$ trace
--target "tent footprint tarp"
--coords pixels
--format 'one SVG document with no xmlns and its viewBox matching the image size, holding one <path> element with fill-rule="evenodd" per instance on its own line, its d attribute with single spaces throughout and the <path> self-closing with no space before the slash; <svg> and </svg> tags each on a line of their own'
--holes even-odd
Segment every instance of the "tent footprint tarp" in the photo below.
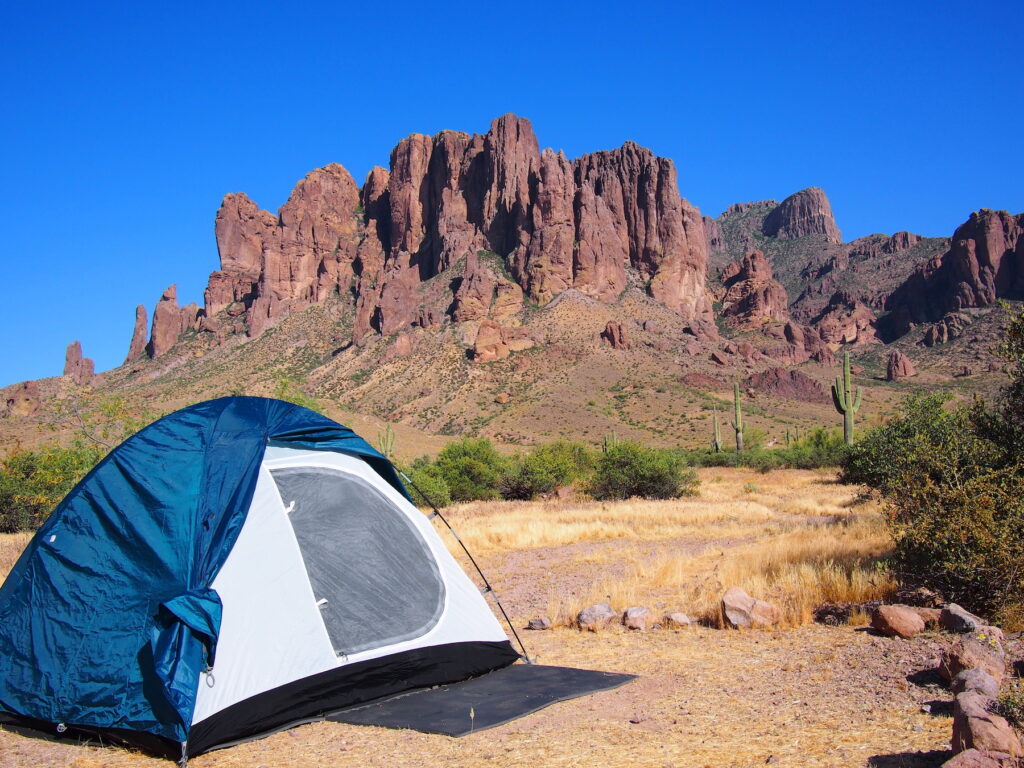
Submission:
<svg viewBox="0 0 1024 768">
<path fill-rule="evenodd" d="M 380 701 L 334 713 L 326 718 L 331 721 L 351 724 L 415 730 L 427 733 L 461 736 L 509 722 L 561 701 L 619 687 L 635 679 L 635 675 L 551 666 L 516 664 L 466 681 L 408 692 Z"/>
</svg>

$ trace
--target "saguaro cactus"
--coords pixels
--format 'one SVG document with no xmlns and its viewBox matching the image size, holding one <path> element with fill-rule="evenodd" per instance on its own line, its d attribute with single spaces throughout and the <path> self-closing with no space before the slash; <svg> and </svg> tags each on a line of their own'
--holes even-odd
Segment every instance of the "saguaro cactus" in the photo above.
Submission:
<svg viewBox="0 0 1024 768">
<path fill-rule="evenodd" d="M 395 436 L 389 423 L 383 433 L 378 432 L 378 448 L 383 455 L 390 459 L 393 457 L 393 453 Z"/>
<path fill-rule="evenodd" d="M 738 383 L 734 383 L 734 419 L 732 424 L 736 437 L 737 452 L 742 452 L 744 448 L 743 441 L 743 434 L 742 411 L 740 403 L 740 393 Z"/>
<path fill-rule="evenodd" d="M 602 450 L 606 453 L 618 446 L 619 440 L 615 431 L 613 431 L 604 437 L 603 440 Z"/>
<path fill-rule="evenodd" d="M 861 407 L 862 397 L 862 389 L 857 386 L 855 395 L 853 391 L 849 352 L 844 352 L 843 369 L 842 377 L 837 377 L 835 384 L 830 388 L 835 408 L 844 416 L 844 440 L 847 445 L 851 445 L 853 441 L 854 427 L 854 416 Z"/>
<path fill-rule="evenodd" d="M 723 449 L 720 425 L 717 412 L 717 406 L 713 410 L 713 421 L 714 435 L 712 445 L 713 449 L 716 453 L 721 452 Z"/>
</svg>

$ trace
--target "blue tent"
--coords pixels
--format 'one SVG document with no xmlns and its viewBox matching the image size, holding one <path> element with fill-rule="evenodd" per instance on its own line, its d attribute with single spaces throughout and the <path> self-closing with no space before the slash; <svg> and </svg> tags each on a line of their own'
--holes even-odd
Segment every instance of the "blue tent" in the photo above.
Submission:
<svg viewBox="0 0 1024 768">
<path fill-rule="evenodd" d="M 193 405 L 156 421 L 117 447 L 70 492 L 39 530 L 0 589 L 0 716 L 42 729 L 100 734 L 178 759 L 399 691 L 460 680 L 511 664 L 518 657 L 480 595 L 443 548 L 425 516 L 413 507 L 392 463 L 351 430 L 302 407 L 268 398 L 229 397 Z"/>
</svg>

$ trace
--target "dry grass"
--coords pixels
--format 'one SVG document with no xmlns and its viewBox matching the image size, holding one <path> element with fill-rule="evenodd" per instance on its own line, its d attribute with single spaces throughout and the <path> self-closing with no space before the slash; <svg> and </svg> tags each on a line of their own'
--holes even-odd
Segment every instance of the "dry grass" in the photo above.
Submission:
<svg viewBox="0 0 1024 768">
<path fill-rule="evenodd" d="M 472 546 L 496 546 L 502 541 L 523 546 L 541 539 L 556 547 L 561 533 L 576 523 L 577 529 L 596 540 L 606 537 L 600 523 L 614 523 L 627 539 L 645 540 L 670 538 L 710 543 L 696 554 L 674 554 L 635 560 L 627 575 L 599 580 L 585 595 L 555 597 L 548 601 L 549 618 L 557 625 L 570 625 L 580 609 L 593 602 L 608 601 L 618 610 L 636 604 L 667 605 L 720 627 L 720 598 L 726 587 L 739 586 L 753 596 L 773 602 L 780 608 L 785 626 L 797 626 L 812 621 L 814 608 L 825 602 L 858 603 L 887 598 L 897 585 L 878 561 L 889 553 L 890 542 L 877 510 L 871 502 L 858 502 L 852 489 L 824 481 L 818 473 L 777 473 L 763 477 L 744 470 L 705 470 L 702 498 L 679 502 L 632 502 L 605 506 L 603 519 L 585 506 L 568 507 L 549 514 L 532 532 L 514 533 L 520 514 L 490 522 L 489 516 L 469 516 Z M 604 559 L 621 558 L 629 554 L 605 549 L 601 554 Z"/>
<path fill-rule="evenodd" d="M 0 534 L 0 580 L 5 578 L 32 537 L 32 533 L 18 533 L 14 534 Z"/>
<path fill-rule="evenodd" d="M 695 541 L 737 539 L 774 533 L 802 517 L 844 517 L 850 514 L 855 498 L 852 488 L 837 485 L 821 473 L 808 471 L 778 472 L 760 476 L 748 470 L 702 469 L 699 497 L 660 501 L 634 499 L 622 502 L 567 501 L 561 500 L 534 502 L 481 502 L 456 505 L 444 513 L 474 552 L 510 551 L 561 546 L 591 541 L 627 540 L 646 541 L 685 538 Z"/>
<path fill-rule="evenodd" d="M 888 665 L 867 633 L 811 625 L 778 632 L 724 632 L 701 626 L 686 630 L 634 633 L 619 628 L 596 634 L 567 631 L 528 633 L 528 648 L 543 663 L 635 673 L 641 678 L 620 689 L 566 702 L 496 729 L 461 739 L 330 723 L 316 723 L 194 759 L 195 768 L 250 768 L 263 765 L 284 768 L 457 765 L 472 768 L 519 764 L 572 767 L 595 753 L 610 766 L 730 766 L 755 768 L 773 755 L 783 764 L 849 768 L 864 766 L 870 756 L 915 768 L 938 763 L 930 756 L 916 757 L 917 750 L 944 750 L 949 738 L 949 718 L 922 714 L 919 703 L 936 697 L 933 691 L 916 691 L 901 677 L 929 660 L 935 651 L 923 645 L 901 649 L 913 665 L 886 680 Z M 585 591 L 616 604 L 710 613 L 727 579 L 784 606 L 793 625 L 803 619 L 803 606 L 822 598 L 866 597 L 885 585 L 871 582 L 870 560 L 886 548 L 876 510 L 854 503 L 854 491 L 813 472 L 777 472 L 765 477 L 746 470 L 702 470 L 703 496 L 677 502 L 570 503 L 465 505 L 449 515 L 502 595 L 517 592 L 546 598 L 549 617 L 564 624 L 579 609 L 566 578 L 582 576 Z M 55 744 L 0 731 L 0 765 L 21 768 L 67 765 L 82 768 L 160 767 L 170 763 L 123 750 Z M 0 574 L 6 572 L 30 537 L 0 535 Z M 517 532 L 532 510 L 545 524 Z"/>
</svg>

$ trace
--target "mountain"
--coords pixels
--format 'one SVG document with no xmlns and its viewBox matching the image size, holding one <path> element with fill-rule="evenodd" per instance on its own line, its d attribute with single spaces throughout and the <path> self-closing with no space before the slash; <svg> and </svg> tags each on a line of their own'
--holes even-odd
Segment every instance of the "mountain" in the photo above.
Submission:
<svg viewBox="0 0 1024 768">
<path fill-rule="evenodd" d="M 735 379 L 746 382 L 748 423 L 773 435 L 791 425 L 830 424 L 836 419 L 819 385 L 833 378 L 837 351 L 845 345 L 855 353 L 868 412 L 882 413 L 912 388 L 988 391 L 998 384 L 997 367 L 985 341 L 997 336 L 1004 312 L 992 305 L 997 298 L 1021 298 L 1022 217 L 982 210 L 956 231 L 952 240 L 911 234 L 873 235 L 844 244 L 825 191 L 812 186 L 783 200 L 736 204 L 713 220 L 680 196 L 674 163 L 632 143 L 572 159 L 539 146 L 529 121 L 505 114 L 480 136 L 445 130 L 432 137 L 415 133 L 396 144 L 387 168 L 373 167 L 361 186 L 336 162 L 309 172 L 275 215 L 241 193 L 226 194 L 214 220 L 220 268 L 209 275 L 203 305 L 180 306 L 173 284 L 160 296 L 149 320 L 145 305 L 137 307 L 124 366 L 96 375 L 78 343 L 69 348 L 65 376 L 6 389 L 0 409 L 19 430 L 53 420 L 61 400 L 89 391 L 164 410 L 229 393 L 267 394 L 295 385 L 332 408 L 370 416 L 426 435 L 474 433 L 514 444 L 562 436 L 598 441 L 606 432 L 668 444 L 704 444 L 713 407 L 724 405 Z M 898 376 L 886 377 L 894 351 L 899 353 Z"/>
</svg>

